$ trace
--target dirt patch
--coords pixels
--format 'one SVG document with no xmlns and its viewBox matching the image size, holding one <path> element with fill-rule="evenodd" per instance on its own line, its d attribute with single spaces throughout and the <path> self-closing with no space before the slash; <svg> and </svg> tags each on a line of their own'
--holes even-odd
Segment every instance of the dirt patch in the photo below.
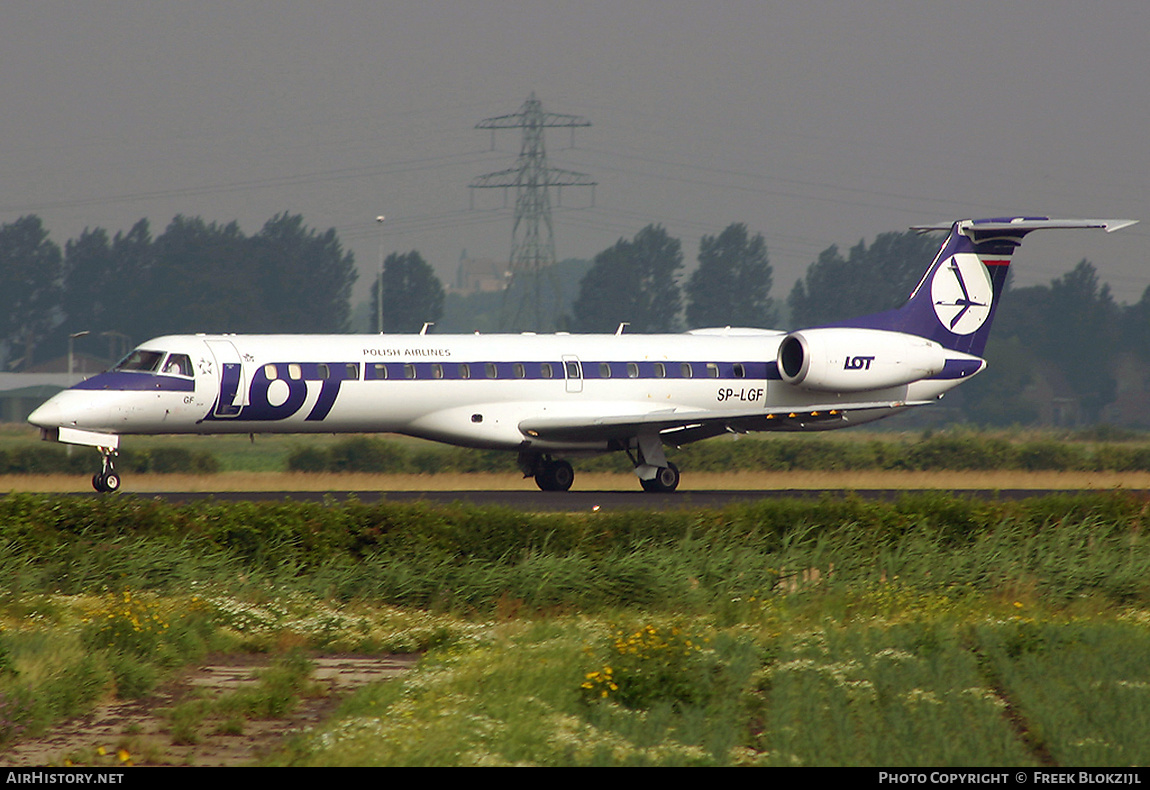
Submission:
<svg viewBox="0 0 1150 790">
<path fill-rule="evenodd" d="M 99 765 L 124 765 L 242 766 L 250 764 L 274 750 L 284 737 L 316 725 L 334 710 L 340 699 L 361 686 L 397 676 L 413 666 L 419 656 L 383 656 L 379 657 L 325 656 L 315 657 L 312 678 L 321 692 L 303 698 L 287 717 L 244 721 L 240 727 L 202 726 L 196 743 L 178 743 L 166 712 L 182 701 L 201 695 L 218 696 L 257 684 L 256 671 L 270 665 L 270 659 L 262 656 L 223 656 L 188 671 L 144 699 L 103 704 L 88 715 L 60 724 L 42 737 L 22 739 L 7 745 L 0 757 L 0 766 L 40 766 L 72 764 Z"/>
</svg>

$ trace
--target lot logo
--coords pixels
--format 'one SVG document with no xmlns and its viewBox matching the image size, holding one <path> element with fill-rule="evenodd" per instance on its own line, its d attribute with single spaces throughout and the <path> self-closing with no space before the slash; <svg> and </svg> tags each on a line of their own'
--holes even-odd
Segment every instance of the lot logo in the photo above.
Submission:
<svg viewBox="0 0 1150 790">
<path fill-rule="evenodd" d="M 979 329 L 989 316 L 993 295 L 991 279 L 989 272 L 978 256 L 972 253 L 957 253 L 935 271 L 931 286 L 931 296 L 937 318 L 948 330 L 958 335 L 969 335 Z"/>
<path fill-rule="evenodd" d="M 875 358 L 874 356 L 853 356 L 855 357 L 846 356 L 844 363 L 844 370 L 869 370 L 871 364 Z"/>
</svg>

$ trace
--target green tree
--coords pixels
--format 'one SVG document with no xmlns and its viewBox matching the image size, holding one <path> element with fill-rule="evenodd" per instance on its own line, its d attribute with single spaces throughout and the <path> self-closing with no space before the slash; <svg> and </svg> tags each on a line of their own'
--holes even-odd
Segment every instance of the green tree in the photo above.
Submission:
<svg viewBox="0 0 1150 790">
<path fill-rule="evenodd" d="M 408 333 L 420 331 L 426 322 L 437 322 L 443 313 L 445 292 L 433 269 L 416 250 L 403 254 L 392 253 L 385 259 L 382 277 L 383 303 L 382 318 L 383 332 Z M 379 277 L 372 287 L 371 308 L 371 321 L 375 331 L 379 331 L 378 316 Z"/>
<path fill-rule="evenodd" d="M 244 234 L 235 221 L 223 225 L 209 223 L 201 218 L 177 215 L 154 243 L 154 263 L 150 268 L 147 297 L 138 307 L 143 319 L 141 337 L 173 333 L 206 332 L 210 333 L 259 331 L 262 327 L 265 306 Z"/>
<path fill-rule="evenodd" d="M 103 228 L 85 229 L 79 237 L 66 242 L 63 261 L 64 283 L 62 306 L 66 316 L 65 328 L 69 332 L 87 330 L 95 332 L 113 329 L 114 313 L 118 299 L 116 289 L 119 284 L 115 275 L 116 262 L 107 232 Z"/>
<path fill-rule="evenodd" d="M 1024 425 L 1035 422 L 1039 415 L 1037 407 L 1033 402 L 1020 398 L 1019 394 L 1034 381 L 1036 355 L 1016 336 L 1005 336 L 992 334 L 986 350 L 988 368 L 958 390 L 966 418 L 975 424 L 1001 426 Z"/>
<path fill-rule="evenodd" d="M 575 330 L 581 332 L 612 332 L 622 322 L 628 322 L 633 332 L 669 332 L 678 330 L 682 300 L 676 276 L 683 265 L 680 240 L 671 238 L 661 226 L 649 225 L 638 233 L 631 241 L 621 239 L 612 247 L 596 255 L 592 267 L 581 281 L 579 294 L 573 306 L 573 321 Z"/>
<path fill-rule="evenodd" d="M 850 249 L 847 258 L 843 258 L 836 245 L 821 252 L 817 260 L 809 266 L 804 279 L 797 282 L 787 299 L 792 325 L 797 328 L 821 325 L 898 307 L 905 301 L 938 251 L 938 239 L 912 232 L 891 232 L 880 234 L 869 247 L 862 241 Z"/>
<path fill-rule="evenodd" d="M 18 349 L 22 354 L 19 362 L 25 367 L 32 363 L 36 345 L 48 334 L 58 320 L 62 283 L 62 255 L 58 246 L 49 239 L 40 219 L 34 215 L 28 215 L 0 227 L 0 341 L 7 347 L 10 367 L 12 354 Z"/>
<path fill-rule="evenodd" d="M 1068 382 L 1080 401 L 1084 417 L 1091 422 L 1096 421 L 1103 406 L 1114 400 L 1117 385 L 1113 373 L 1114 358 L 1118 348 L 1120 313 L 1107 284 L 1100 284 L 1094 266 L 1083 259 L 1074 269 L 1051 282 L 1046 320 L 1036 327 L 1032 341 L 1046 359 L 1056 363 L 1064 370 Z"/>
<path fill-rule="evenodd" d="M 257 234 L 248 240 L 255 280 L 261 303 L 259 331 L 270 332 L 323 333 L 347 331 L 350 317 L 350 295 L 357 276 L 352 252 L 343 252 L 334 228 L 321 233 L 305 227 L 302 216 L 283 213 L 269 220 Z"/>
<path fill-rule="evenodd" d="M 94 333 L 113 332 L 141 339 L 139 318 L 148 298 L 147 284 L 152 274 L 152 243 L 147 219 L 140 219 L 127 234 L 118 233 L 111 241 L 103 228 L 85 229 L 79 237 L 66 243 L 64 258 L 64 286 L 61 304 L 66 317 L 62 330 L 69 332 L 87 330 Z"/>
<path fill-rule="evenodd" d="M 687 299 L 686 314 L 688 327 L 720 326 L 771 327 L 776 320 L 773 302 L 770 296 L 773 274 L 768 258 L 766 245 L 761 233 L 749 238 L 746 226 L 740 222 L 730 225 L 717 236 L 703 236 L 700 242 L 699 267 L 692 273 L 685 290 Z"/>
<path fill-rule="evenodd" d="M 1001 298 L 991 339 L 986 350 L 987 370 L 963 390 L 968 415 L 974 421 L 1001 424 L 1027 421 L 1038 416 L 1036 410 L 1018 402 L 1018 394 L 1042 369 L 1055 371 L 1078 402 L 1083 420 L 1095 422 L 1104 406 L 1113 401 L 1118 386 L 1113 374 L 1116 353 L 1124 346 L 1122 331 L 1124 320 L 1128 325 L 1137 306 L 1124 311 L 1115 303 L 1108 286 L 1099 282 L 1094 266 L 1084 259 L 1072 270 L 1046 284 L 1006 290 Z"/>
<path fill-rule="evenodd" d="M 1145 361 L 1150 361 L 1150 285 L 1143 293 L 1139 301 L 1123 310 L 1120 323 L 1121 331 L 1120 347 L 1138 354 Z"/>
</svg>

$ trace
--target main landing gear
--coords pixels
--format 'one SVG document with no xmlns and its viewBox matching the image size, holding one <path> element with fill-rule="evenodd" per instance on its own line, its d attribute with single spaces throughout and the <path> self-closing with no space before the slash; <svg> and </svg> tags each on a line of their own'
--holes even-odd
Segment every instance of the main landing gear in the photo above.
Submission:
<svg viewBox="0 0 1150 790">
<path fill-rule="evenodd" d="M 676 465 L 669 462 L 666 467 L 658 467 L 654 477 L 648 480 L 640 478 L 641 486 L 645 492 L 654 493 L 670 493 L 676 490 L 680 480 L 680 474 Z"/>
<path fill-rule="evenodd" d="M 680 481 L 680 474 L 677 466 L 666 459 L 661 438 L 656 434 L 647 434 L 638 436 L 635 442 L 637 455 L 632 453 L 632 448 L 626 449 L 644 491 L 650 493 L 670 493 L 676 490 Z"/>
<path fill-rule="evenodd" d="M 680 481 L 680 472 L 676 465 L 666 460 L 660 439 L 656 437 L 642 437 L 636 442 L 635 453 L 630 448 L 626 450 L 631 459 L 643 490 L 650 493 L 670 493 L 676 490 Z M 574 472 L 570 463 L 564 460 L 556 460 L 549 455 L 521 453 L 519 457 L 519 466 L 525 477 L 533 477 L 539 488 L 544 491 L 568 491 L 573 484 Z"/>
<path fill-rule="evenodd" d="M 93 475 L 92 482 L 94 488 L 97 492 L 106 493 L 113 492 L 119 489 L 121 484 L 121 478 L 115 470 L 112 458 L 116 453 L 115 449 L 99 447 L 102 457 L 102 467 L 101 471 Z"/>
<path fill-rule="evenodd" d="M 526 476 L 533 476 L 538 487 L 544 491 L 567 491 L 571 488 L 574 478 L 574 472 L 570 463 L 564 460 L 554 460 L 549 456 L 538 456 L 533 458 L 520 458 L 520 464 Z"/>
</svg>

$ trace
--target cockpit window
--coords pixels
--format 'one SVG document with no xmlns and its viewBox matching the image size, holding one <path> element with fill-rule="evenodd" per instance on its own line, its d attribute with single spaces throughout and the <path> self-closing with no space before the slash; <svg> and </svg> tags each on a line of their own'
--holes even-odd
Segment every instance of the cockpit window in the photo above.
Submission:
<svg viewBox="0 0 1150 790">
<path fill-rule="evenodd" d="M 163 372 L 166 374 L 193 377 L 193 369 L 189 355 L 173 353 L 168 358 L 163 367 Z"/>
<path fill-rule="evenodd" d="M 136 349 L 115 366 L 114 370 L 125 371 L 155 372 L 164 356 L 163 352 Z"/>
</svg>

